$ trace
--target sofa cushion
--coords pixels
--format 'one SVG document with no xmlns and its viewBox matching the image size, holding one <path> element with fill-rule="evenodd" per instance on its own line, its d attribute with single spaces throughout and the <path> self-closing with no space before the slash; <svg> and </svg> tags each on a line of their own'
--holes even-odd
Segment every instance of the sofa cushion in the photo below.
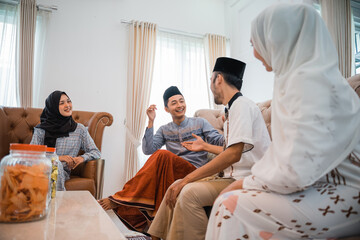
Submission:
<svg viewBox="0 0 360 240">
<path fill-rule="evenodd" d="M 72 191 L 77 190 L 88 190 L 94 197 L 95 195 L 95 184 L 94 179 L 86 178 L 82 178 L 75 176 L 71 176 L 71 178 L 65 182 L 65 186 L 66 190 Z"/>
<path fill-rule="evenodd" d="M 204 109 L 200 109 L 195 112 L 194 117 L 201 117 L 205 119 L 217 130 L 222 134 L 223 134 L 223 121 L 224 111 L 222 110 Z M 265 121 L 265 123 L 271 138 L 271 100 L 270 100 L 257 104 L 260 109 Z"/>
<path fill-rule="evenodd" d="M 204 109 L 200 109 L 195 112 L 194 117 L 200 117 L 206 119 L 215 129 L 219 131 L 220 134 L 223 134 L 223 121 L 222 116 L 224 116 L 224 111 L 222 110 Z"/>
<path fill-rule="evenodd" d="M 24 143 L 28 144 L 31 141 L 33 133 L 33 129 L 40 121 L 40 116 L 42 111 L 41 109 L 19 108 L 4 107 L 3 110 L 4 114 L 4 118 L 6 118 L 7 125 L 8 125 L 6 129 L 9 130 L 5 133 L 9 136 L 8 137 L 10 143 Z"/>
</svg>

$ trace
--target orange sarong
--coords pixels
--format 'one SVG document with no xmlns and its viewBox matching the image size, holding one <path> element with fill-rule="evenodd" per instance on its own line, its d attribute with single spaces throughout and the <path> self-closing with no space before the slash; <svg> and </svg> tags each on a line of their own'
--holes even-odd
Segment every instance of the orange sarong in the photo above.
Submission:
<svg viewBox="0 0 360 240">
<path fill-rule="evenodd" d="M 148 226 L 147 222 L 151 222 L 154 217 L 169 186 L 176 180 L 184 177 L 196 169 L 192 164 L 178 156 L 166 150 L 157 150 L 147 161 L 144 166 L 140 169 L 134 177 L 125 184 L 122 190 L 109 197 L 109 199 L 118 204 L 121 205 L 113 210 L 126 226 L 132 230 L 141 232 L 145 232 Z"/>
</svg>

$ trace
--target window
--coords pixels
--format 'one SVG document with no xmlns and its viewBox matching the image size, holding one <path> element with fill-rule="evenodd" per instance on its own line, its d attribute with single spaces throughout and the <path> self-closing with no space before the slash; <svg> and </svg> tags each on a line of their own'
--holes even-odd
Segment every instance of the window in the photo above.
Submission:
<svg viewBox="0 0 360 240">
<path fill-rule="evenodd" d="M 321 6 L 318 2 L 314 2 L 313 5 L 313 6 L 315 9 L 319 14 L 320 16 L 321 14 Z"/>
<path fill-rule="evenodd" d="M 157 40 L 155 60 L 152 87 L 151 89 L 150 104 L 155 103 L 158 108 L 156 120 L 156 129 L 160 126 L 169 122 L 172 121 L 171 116 L 164 111 L 163 94 L 166 89 L 171 86 L 177 86 L 183 94 L 187 104 L 186 116 L 193 116 L 196 110 L 203 108 L 209 108 L 208 97 L 205 61 L 204 46 L 203 39 L 178 35 L 175 34 L 159 32 L 157 36 Z"/>
<path fill-rule="evenodd" d="M 355 64 L 356 74 L 359 74 L 360 72 L 360 2 L 358 1 L 353 1 L 355 0 L 351 1 L 351 5 L 353 17 L 354 27 L 354 48 L 355 60 Z"/>
<path fill-rule="evenodd" d="M 37 12 L 36 24 L 35 39 L 34 57 L 33 88 L 33 107 L 42 107 L 44 99 L 40 98 L 42 89 L 44 83 L 42 77 L 43 59 L 46 36 L 47 25 L 50 17 L 51 12 L 49 11 L 39 9 Z"/>
<path fill-rule="evenodd" d="M 172 121 L 170 114 L 164 111 L 163 94 L 166 89 L 171 86 L 177 86 L 184 96 L 187 106 L 186 115 L 191 118 L 197 110 L 203 108 L 209 108 L 209 100 L 207 84 L 204 43 L 202 38 L 190 37 L 171 33 L 167 33 L 159 31 L 157 35 L 157 40 L 153 78 L 150 100 L 150 104 L 156 104 L 157 108 L 156 117 L 154 123 L 154 127 L 155 133 L 160 126 Z M 144 156 L 140 147 L 138 150 L 140 161 L 140 167 L 142 167 L 148 156 Z"/>
<path fill-rule="evenodd" d="M 8 3 L 0 3 L 0 105 L 14 107 L 20 106 L 18 94 L 19 90 L 18 79 L 18 39 L 19 17 L 18 8 L 19 10 L 19 5 L 16 1 Z M 41 83 L 37 80 L 41 78 L 41 73 L 43 50 L 46 32 L 47 22 L 51 11 L 47 10 L 38 10 L 37 13 L 35 40 L 34 65 L 34 79 L 36 79 L 33 83 L 33 102 L 38 103 L 40 99 L 38 99 Z"/>
<path fill-rule="evenodd" d="M 18 9 L 17 5 L 8 4 L 0 3 L 0 105 L 12 106 L 14 107 L 18 105 L 17 94 L 17 83 L 16 79 L 17 69 L 17 37 Z"/>
</svg>

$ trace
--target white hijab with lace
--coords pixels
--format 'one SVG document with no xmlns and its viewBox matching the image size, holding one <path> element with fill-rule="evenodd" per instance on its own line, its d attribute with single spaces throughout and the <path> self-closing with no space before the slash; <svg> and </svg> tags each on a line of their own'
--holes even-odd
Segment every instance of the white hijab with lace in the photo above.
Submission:
<svg viewBox="0 0 360 240">
<path fill-rule="evenodd" d="M 264 10 L 252 23 L 252 30 L 251 35 L 253 46 L 273 70 L 275 74 L 271 121 L 272 133 L 272 143 L 262 159 L 253 166 L 252 171 L 253 175 L 244 179 L 243 187 L 250 189 L 264 189 L 286 194 L 301 190 L 312 184 L 341 163 L 352 151 L 359 142 L 360 134 L 360 102 L 358 96 L 342 76 L 338 68 L 337 52 L 326 27 L 320 16 L 310 5 L 296 4 L 278 4 Z"/>
</svg>

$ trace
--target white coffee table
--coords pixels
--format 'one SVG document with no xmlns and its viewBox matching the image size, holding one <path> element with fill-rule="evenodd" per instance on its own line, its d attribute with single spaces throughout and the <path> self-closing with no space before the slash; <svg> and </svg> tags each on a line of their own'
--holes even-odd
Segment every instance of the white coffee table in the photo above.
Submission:
<svg viewBox="0 0 360 240">
<path fill-rule="evenodd" d="M 28 240 L 32 239 L 37 240 L 48 240 L 52 239 L 67 240 L 75 239 L 94 240 L 127 240 L 119 230 L 107 214 L 88 191 L 67 191 L 63 192 L 57 192 L 56 198 L 52 200 L 49 213 L 44 219 L 36 221 L 24 223 L 0 223 L 0 240 Z"/>
</svg>

